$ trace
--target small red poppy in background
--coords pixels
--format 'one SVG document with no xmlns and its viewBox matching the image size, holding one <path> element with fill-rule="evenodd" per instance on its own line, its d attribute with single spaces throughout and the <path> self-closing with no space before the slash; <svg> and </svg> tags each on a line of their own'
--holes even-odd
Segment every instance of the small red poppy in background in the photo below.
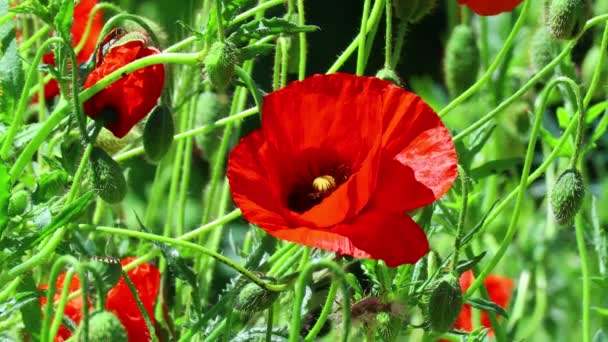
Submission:
<svg viewBox="0 0 608 342">
<path fill-rule="evenodd" d="M 506 308 L 509 303 L 514 284 L 512 280 L 505 277 L 494 275 L 490 275 L 485 278 L 484 283 L 487 289 L 490 299 L 490 300 L 504 308 Z M 471 305 L 465 304 L 454 326 L 454 328 L 470 332 L 473 331 L 473 327 Z M 463 293 L 469 288 L 474 279 L 472 271 L 467 271 L 461 275 L 459 280 Z M 493 333 L 491 323 L 488 314 L 485 312 L 481 312 L 481 323 L 483 327 L 490 328 L 490 333 Z"/>
<path fill-rule="evenodd" d="M 163 64 L 156 64 L 138 70 L 123 77 L 99 92 L 83 104 L 84 112 L 93 119 L 103 119 L 106 128 L 119 138 L 123 137 L 156 106 L 164 85 L 165 77 L 165 70 Z M 110 45 L 100 47 L 104 53 L 97 61 L 96 66 L 88 76 L 85 82 L 84 88 L 89 88 L 103 78 L 118 69 L 138 59 L 160 53 L 157 48 L 149 46 L 147 37 L 137 32 L 130 34 L 133 39 L 115 42 L 119 37 L 111 40 Z"/>
<path fill-rule="evenodd" d="M 79 45 L 84 33 L 93 9 L 97 4 L 97 0 L 81 0 L 74 8 L 74 19 L 71 30 L 72 38 L 72 45 L 74 48 Z M 92 21 L 92 25 L 87 38 L 82 48 L 77 56 L 77 63 L 85 63 L 91 56 L 94 53 L 99 36 L 103 27 L 103 11 L 97 11 Z M 59 94 L 59 87 L 57 81 L 53 79 L 46 83 L 44 89 L 45 99 L 49 100 Z M 55 65 L 55 57 L 53 53 L 43 54 L 43 64 Z"/>
<path fill-rule="evenodd" d="M 106 310 L 113 312 L 121 321 L 127 332 L 129 341 L 134 342 L 151 341 L 150 333 L 134 298 L 122 276 L 118 283 L 108 292 L 105 306 Z M 134 285 L 145 309 L 154 325 L 154 304 L 158 295 L 160 286 L 160 272 L 156 267 L 148 263 L 144 263 L 128 271 L 127 274 Z M 82 295 L 68 301 L 63 314 L 78 325 L 82 319 Z M 62 324 L 55 338 L 55 342 L 61 342 L 70 338 L 73 334 Z M 65 273 L 61 273 L 56 282 L 57 291 L 54 296 L 55 301 L 59 300 L 65 277 Z M 70 294 L 80 290 L 81 286 L 78 277 L 73 277 L 70 282 Z M 137 258 L 128 257 L 121 260 L 121 265 L 125 266 Z M 43 309 L 46 303 L 46 297 L 40 297 Z M 48 289 L 48 285 L 39 286 L 39 290 Z"/>
<path fill-rule="evenodd" d="M 472 10 L 478 14 L 484 16 L 491 16 L 499 14 L 505 12 L 509 12 L 515 9 L 523 0 L 458 0 L 459 4 L 468 6 Z"/>
<path fill-rule="evenodd" d="M 437 115 L 417 96 L 381 79 L 338 73 L 330 75 L 317 75 L 294 83 L 265 97 L 262 109 L 262 128 L 243 138 L 230 154 L 227 173 L 233 198 L 246 219 L 277 238 L 356 257 L 382 259 L 391 267 L 418 261 L 429 249 L 425 233 L 406 212 L 432 203 L 448 191 L 457 175 L 457 157 L 450 134 Z"/>
</svg>

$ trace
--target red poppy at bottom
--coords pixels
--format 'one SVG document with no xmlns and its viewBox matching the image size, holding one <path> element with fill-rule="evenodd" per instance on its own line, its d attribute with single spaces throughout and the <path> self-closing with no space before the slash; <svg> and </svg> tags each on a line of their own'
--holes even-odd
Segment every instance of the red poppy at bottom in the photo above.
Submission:
<svg viewBox="0 0 608 342">
<path fill-rule="evenodd" d="M 294 83 L 265 97 L 262 109 L 262 128 L 243 138 L 230 154 L 228 165 L 228 176 L 234 201 L 247 220 L 278 238 L 355 257 L 384 260 L 391 267 L 418 261 L 429 249 L 425 233 L 406 212 L 431 204 L 448 191 L 457 175 L 457 157 L 451 136 L 435 112 L 417 96 L 391 83 L 375 78 L 338 73 L 330 75 L 317 75 Z"/>
<path fill-rule="evenodd" d="M 523 0 L 458 0 L 459 4 L 468 6 L 472 10 L 476 13 L 483 16 L 491 16 L 499 14 L 505 12 L 509 12 L 514 10 Z"/>
</svg>

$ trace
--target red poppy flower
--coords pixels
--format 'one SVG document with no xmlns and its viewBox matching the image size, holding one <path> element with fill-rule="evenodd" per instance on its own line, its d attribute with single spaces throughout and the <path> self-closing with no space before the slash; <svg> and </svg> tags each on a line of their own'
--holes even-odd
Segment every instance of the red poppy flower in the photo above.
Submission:
<svg viewBox="0 0 608 342">
<path fill-rule="evenodd" d="M 509 12 L 519 5 L 523 0 L 458 0 L 459 4 L 468 6 L 472 10 L 478 14 L 484 16 L 491 16 L 499 14 L 505 12 Z"/>
<path fill-rule="evenodd" d="M 508 278 L 494 275 L 490 275 L 484 279 L 484 283 L 488 291 L 489 296 L 491 300 L 502 307 L 506 308 L 510 300 L 512 290 L 514 285 L 512 280 Z M 464 330 L 469 332 L 473 331 L 472 315 L 470 305 L 465 304 L 453 328 Z M 463 292 L 469 288 L 474 279 L 472 271 L 467 271 L 460 276 L 460 282 Z M 481 312 L 481 324 L 485 327 L 492 329 L 488 314 L 485 312 Z"/>
<path fill-rule="evenodd" d="M 165 69 L 161 63 L 143 68 L 124 76 L 92 97 L 83 104 L 84 112 L 93 119 L 104 119 L 105 127 L 117 137 L 122 138 L 142 119 L 155 107 L 163 89 L 165 77 Z M 110 47 L 87 78 L 84 87 L 89 88 L 103 78 L 118 69 L 140 58 L 160 53 L 158 49 L 148 46 L 146 39 L 135 39 L 122 44 Z"/>
<path fill-rule="evenodd" d="M 72 46 L 76 47 L 80 42 L 83 37 L 84 32 L 90 18 L 91 12 L 97 4 L 97 0 L 81 0 L 74 8 L 74 19 L 71 30 L 72 38 Z M 82 63 L 88 60 L 94 52 L 96 47 L 97 41 L 103 27 L 103 15 L 102 11 L 97 11 L 93 19 L 91 28 L 86 41 L 77 56 L 78 63 Z M 53 79 L 46 84 L 44 88 L 45 98 L 48 100 L 59 94 L 59 87 L 57 81 Z M 43 64 L 55 65 L 54 53 L 43 54 Z"/>
<path fill-rule="evenodd" d="M 150 334 L 144 319 L 130 290 L 122 276 L 119 281 L 108 293 L 105 309 L 114 313 L 119 318 L 126 330 L 130 342 L 151 341 Z M 148 263 L 144 263 L 130 270 L 127 274 L 133 283 L 142 302 L 150 318 L 154 324 L 154 304 L 160 288 L 160 272 L 156 267 Z M 82 320 L 82 297 L 78 296 L 67 303 L 64 314 L 77 324 Z M 56 342 L 67 340 L 73 334 L 62 324 L 55 338 Z M 55 295 L 55 300 L 59 299 L 65 276 L 63 272 L 56 281 L 58 291 Z M 77 277 L 72 277 L 70 284 L 70 293 L 80 290 L 80 282 Z M 121 266 L 127 265 L 137 258 L 128 257 L 121 260 Z M 46 302 L 46 297 L 41 297 L 42 308 Z M 48 285 L 42 285 L 39 289 L 47 289 Z"/>
<path fill-rule="evenodd" d="M 83 303 L 82 296 L 77 296 L 67 302 L 64 311 L 64 316 L 66 316 L 76 324 L 79 324 L 82 318 L 82 309 Z M 60 299 L 65 279 L 66 273 L 61 273 L 56 280 L 56 287 L 57 291 L 54 295 L 54 301 L 58 301 Z M 56 342 L 61 342 L 70 338 L 72 334 L 66 326 L 62 324 L 59 329 L 55 339 Z M 80 290 L 81 287 L 78 275 L 71 278 L 69 286 L 69 293 L 71 294 Z M 44 309 L 46 302 L 46 296 L 42 296 L 40 300 L 41 307 Z M 48 289 L 48 284 L 40 285 L 38 290 L 44 290 Z"/>
<path fill-rule="evenodd" d="M 330 75 L 317 75 L 294 83 L 265 97 L 262 109 L 262 128 L 243 138 L 229 155 L 228 176 L 234 201 L 242 211 L 245 218 L 277 238 L 356 257 L 382 259 L 390 266 L 417 262 L 429 249 L 424 231 L 404 212 L 430 204 L 447 192 L 457 175 L 457 157 L 450 134 L 437 115 L 418 96 L 380 79 L 339 73 Z"/>
</svg>

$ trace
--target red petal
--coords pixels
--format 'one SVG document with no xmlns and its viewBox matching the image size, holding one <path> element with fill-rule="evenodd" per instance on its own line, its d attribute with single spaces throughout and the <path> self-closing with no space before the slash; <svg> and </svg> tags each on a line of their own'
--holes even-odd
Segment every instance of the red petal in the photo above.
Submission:
<svg viewBox="0 0 608 342">
<path fill-rule="evenodd" d="M 383 157 L 374 198 L 374 204 L 384 210 L 395 211 L 412 210 L 431 203 L 445 194 L 449 189 L 457 176 L 457 155 L 450 133 L 433 110 L 417 96 L 397 87 L 392 87 L 387 90 L 384 103 Z"/>
<path fill-rule="evenodd" d="M 271 155 L 276 174 L 270 175 L 282 181 L 281 199 L 285 199 L 298 177 L 305 179 L 318 177 L 319 159 L 332 154 L 335 161 L 344 162 L 353 172 L 348 181 L 318 205 L 301 215 L 293 213 L 294 223 L 313 225 L 319 227 L 327 227 L 351 217 L 362 209 L 367 203 L 374 187 L 377 170 L 377 152 L 381 130 L 378 109 L 382 103 L 382 94 L 385 83 L 377 79 L 344 74 L 316 75 L 302 81 L 294 82 L 284 88 L 265 97 L 263 108 L 262 125 L 268 146 L 274 151 Z"/>
<path fill-rule="evenodd" d="M 499 14 L 505 12 L 510 12 L 522 2 L 522 0 L 458 0 L 459 4 L 468 6 L 472 10 L 478 14 L 484 16 L 490 16 Z"/>
<path fill-rule="evenodd" d="M 408 263 L 412 264 L 416 262 L 427 253 L 429 248 L 427 239 L 423 231 L 408 215 L 400 213 L 385 213 L 377 211 L 368 211 L 359 215 L 350 224 L 342 224 L 328 229 L 294 228 L 287 228 L 275 226 L 259 226 L 275 237 L 305 245 L 315 247 L 355 257 L 363 258 L 382 259 L 388 266 L 393 267 Z"/>
</svg>

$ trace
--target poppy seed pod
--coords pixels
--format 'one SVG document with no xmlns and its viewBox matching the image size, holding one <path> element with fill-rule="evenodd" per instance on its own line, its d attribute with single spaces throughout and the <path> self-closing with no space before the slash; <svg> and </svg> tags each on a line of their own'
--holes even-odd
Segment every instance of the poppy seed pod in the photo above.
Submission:
<svg viewBox="0 0 608 342">
<path fill-rule="evenodd" d="M 585 192 L 584 182 L 582 176 L 578 170 L 574 169 L 568 169 L 560 175 L 551 193 L 551 203 L 555 219 L 559 224 L 564 225 L 569 224 L 581 207 Z"/>
<path fill-rule="evenodd" d="M 569 40 L 574 38 L 579 34 L 583 27 L 585 22 L 585 7 L 584 0 L 552 0 L 547 9 L 547 13 L 546 18 L 547 22 L 547 26 L 552 35 L 557 39 Z"/>
<path fill-rule="evenodd" d="M 126 194 L 127 190 L 127 185 L 120 165 L 113 159 L 102 149 L 98 147 L 94 147 L 91 153 L 90 159 L 92 171 L 94 188 L 98 195 L 105 201 L 109 203 L 116 203 L 122 201 Z"/>
<path fill-rule="evenodd" d="M 446 55 L 444 61 L 444 70 L 447 86 L 451 96 L 455 97 L 461 94 L 472 85 L 473 85 L 476 79 L 480 64 L 480 53 L 472 29 L 466 25 L 457 25 L 454 29 L 448 41 L 446 49 Z"/>
<path fill-rule="evenodd" d="M 529 55 L 531 68 L 534 73 L 537 73 L 550 63 L 557 55 L 559 47 L 557 43 L 545 27 L 541 27 L 534 33 L 530 42 Z"/>
<path fill-rule="evenodd" d="M 264 310 L 271 306 L 274 301 L 278 298 L 279 293 L 265 289 L 254 283 L 250 283 L 242 288 L 236 299 L 235 306 L 236 310 L 246 313 L 251 313 Z"/>
<path fill-rule="evenodd" d="M 226 41 L 216 41 L 210 48 L 204 60 L 205 71 L 207 76 L 213 85 L 215 87 L 220 90 L 226 90 L 234 73 L 235 67 L 238 63 L 239 59 L 239 52 L 237 48 L 233 43 Z"/>
<path fill-rule="evenodd" d="M 432 330 L 438 333 L 443 333 L 449 330 L 455 323 L 464 304 L 462 290 L 458 278 L 455 274 L 449 273 L 436 280 L 431 286 L 431 291 L 429 296 L 424 301 L 426 305 L 425 310 L 426 316 L 426 320 Z"/>
<path fill-rule="evenodd" d="M 12 217 L 22 214 L 26 209 L 29 201 L 29 196 L 26 190 L 20 190 L 15 193 L 11 196 L 9 200 L 8 211 L 9 216 Z"/>
<path fill-rule="evenodd" d="M 394 70 L 387 68 L 383 68 L 376 73 L 375 77 L 376 77 L 383 80 L 391 82 L 400 87 L 402 86 L 402 83 L 400 78 Z"/>
<path fill-rule="evenodd" d="M 116 342 L 124 342 L 128 341 L 127 337 L 127 333 L 119 318 L 112 313 L 107 311 L 100 311 L 92 315 L 89 320 L 89 332 L 88 341 L 93 342 L 105 342 L 109 341 Z M 78 341 L 85 341 L 82 323 L 77 331 Z"/>
</svg>

